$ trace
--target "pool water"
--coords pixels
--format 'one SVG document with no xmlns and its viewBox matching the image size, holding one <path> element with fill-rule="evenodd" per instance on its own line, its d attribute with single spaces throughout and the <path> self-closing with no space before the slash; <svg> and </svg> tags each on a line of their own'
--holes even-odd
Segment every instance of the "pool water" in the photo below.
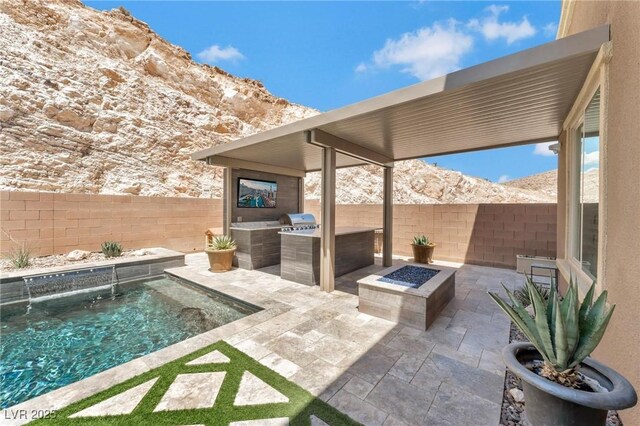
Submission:
<svg viewBox="0 0 640 426">
<path fill-rule="evenodd" d="M 183 340 L 252 314 L 260 309 L 167 276 L 118 286 L 114 297 L 110 290 L 99 293 L 86 293 L 34 303 L 28 311 L 26 305 L 3 306 L 0 312 L 0 408 L 9 407 Z"/>
</svg>

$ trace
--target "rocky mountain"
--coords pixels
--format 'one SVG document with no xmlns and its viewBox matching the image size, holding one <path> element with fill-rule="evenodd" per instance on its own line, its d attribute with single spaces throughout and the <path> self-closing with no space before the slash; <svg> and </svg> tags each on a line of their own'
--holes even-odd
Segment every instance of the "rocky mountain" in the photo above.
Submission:
<svg viewBox="0 0 640 426">
<path fill-rule="evenodd" d="M 555 200 L 557 196 L 557 170 L 553 170 L 537 174 L 536 174 L 522 178 L 511 180 L 503 183 L 504 186 L 511 188 L 537 192 L 547 194 Z"/>
<path fill-rule="evenodd" d="M 394 169 L 394 199 L 396 203 L 408 204 L 475 203 L 510 203 L 555 202 L 555 198 L 541 191 L 514 188 L 491 182 L 484 179 L 468 176 L 456 171 L 449 170 L 418 160 L 396 162 Z M 339 203 L 347 204 L 370 203 L 382 203 L 383 178 L 381 168 L 374 166 L 366 166 L 349 169 L 339 169 L 337 173 L 336 194 Z M 310 199 L 320 199 L 320 173 L 310 173 L 305 180 L 306 186 L 306 197 Z"/>
<path fill-rule="evenodd" d="M 123 9 L 100 12 L 85 6 L 77 0 L 1 0 L 0 5 L 0 158 L 0 189 L 11 189 L 93 193 L 180 196 L 219 196 L 221 189 L 221 170 L 190 160 L 189 153 L 315 114 L 315 110 L 291 103 L 268 92 L 259 81 L 234 77 L 218 68 L 194 62 L 185 50 L 169 43 Z"/>
<path fill-rule="evenodd" d="M 221 170 L 190 159 L 189 153 L 317 114 L 316 110 L 291 103 L 270 93 L 258 81 L 232 76 L 219 68 L 194 62 L 187 51 L 166 41 L 123 8 L 102 12 L 87 7 L 77 0 L 1 0 L 0 10 L 0 190 L 18 190 L 166 196 L 219 197 L 221 193 Z M 414 160 L 397 164 L 395 172 L 395 199 L 400 203 L 544 202 L 554 198 L 544 191 L 496 184 Z M 381 203 L 382 176 L 378 167 L 363 167 L 338 171 L 338 203 Z M 319 198 L 319 174 L 310 174 L 306 181 L 308 198 Z"/>
<path fill-rule="evenodd" d="M 505 182 L 503 185 L 516 189 L 531 191 L 539 193 L 543 193 L 549 195 L 555 203 L 557 196 L 557 170 L 553 170 Z M 599 168 L 593 168 L 588 170 L 582 175 L 583 184 L 583 200 L 586 202 L 597 202 L 599 195 Z"/>
</svg>

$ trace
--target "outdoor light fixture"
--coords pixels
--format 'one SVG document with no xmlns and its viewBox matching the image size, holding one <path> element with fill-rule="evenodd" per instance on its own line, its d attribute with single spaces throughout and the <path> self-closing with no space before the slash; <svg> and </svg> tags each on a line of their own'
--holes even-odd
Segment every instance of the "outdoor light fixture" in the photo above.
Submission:
<svg viewBox="0 0 640 426">
<path fill-rule="evenodd" d="M 561 147 L 560 143 L 555 143 L 551 145 L 547 148 L 555 154 L 557 155 L 559 152 Z"/>
</svg>

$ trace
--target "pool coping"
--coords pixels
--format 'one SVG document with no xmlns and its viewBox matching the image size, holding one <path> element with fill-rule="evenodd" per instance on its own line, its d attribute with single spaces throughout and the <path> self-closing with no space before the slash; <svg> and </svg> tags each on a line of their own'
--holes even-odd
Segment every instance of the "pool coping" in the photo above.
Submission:
<svg viewBox="0 0 640 426">
<path fill-rule="evenodd" d="M 116 385 L 223 339 L 228 338 L 240 332 L 293 309 L 293 306 L 277 301 L 263 299 L 259 295 L 243 294 L 239 300 L 263 308 L 260 311 L 206 332 L 176 343 L 151 353 L 111 368 L 71 384 L 36 397 L 0 411 L 0 417 L 3 425 L 20 425 L 36 420 L 29 414 L 38 412 L 46 415 L 47 410 L 55 411 L 100 392 L 108 389 Z M 234 299 L 239 297 L 224 291 L 217 290 L 201 281 L 203 276 L 184 267 L 166 269 L 166 273 L 195 284 L 206 289 L 210 289 Z M 13 418 L 21 415 L 29 418 Z"/>
</svg>

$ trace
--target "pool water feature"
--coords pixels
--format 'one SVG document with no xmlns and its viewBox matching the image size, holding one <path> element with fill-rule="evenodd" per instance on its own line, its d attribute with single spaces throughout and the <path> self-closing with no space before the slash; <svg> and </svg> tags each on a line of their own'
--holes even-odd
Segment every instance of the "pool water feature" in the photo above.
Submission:
<svg viewBox="0 0 640 426">
<path fill-rule="evenodd" d="M 6 408 L 194 336 L 257 312 L 259 308 L 172 277 L 163 277 L 119 285 L 114 296 L 109 288 L 90 293 L 84 293 L 32 303 L 29 311 L 26 304 L 3 306 L 0 313 L 0 408 Z"/>
<path fill-rule="evenodd" d="M 400 268 L 378 279 L 378 281 L 413 288 L 418 288 L 428 281 L 430 279 L 440 272 L 439 270 L 423 267 L 419 267 L 408 265 Z"/>
<path fill-rule="evenodd" d="M 97 291 L 109 288 L 115 294 L 115 285 L 117 285 L 117 279 L 114 265 L 106 266 L 80 269 L 61 272 L 28 276 L 23 277 L 25 285 L 28 292 L 29 302 L 36 301 L 43 298 L 63 297 L 74 292 L 84 292 Z"/>
</svg>

